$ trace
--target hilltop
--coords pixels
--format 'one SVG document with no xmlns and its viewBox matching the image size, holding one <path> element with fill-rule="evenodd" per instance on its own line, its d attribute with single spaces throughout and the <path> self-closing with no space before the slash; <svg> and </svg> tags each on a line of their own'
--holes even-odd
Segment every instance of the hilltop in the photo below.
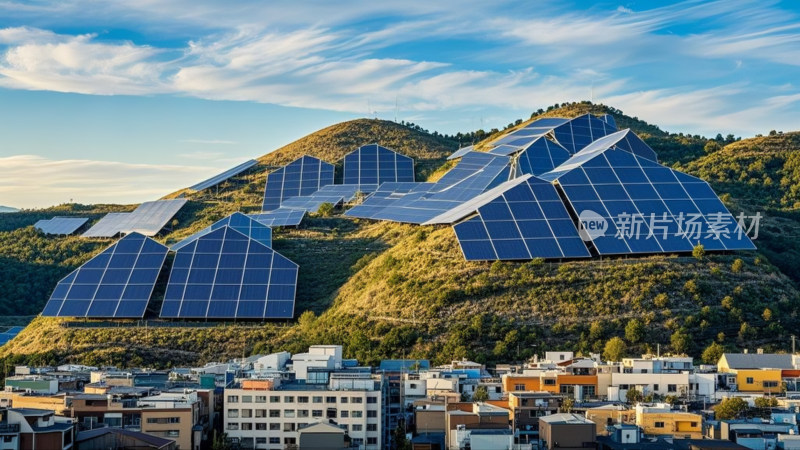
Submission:
<svg viewBox="0 0 800 450">
<path fill-rule="evenodd" d="M 732 348 L 746 345 L 781 350 L 789 331 L 798 328 L 799 289 L 770 255 L 747 253 L 694 258 L 665 256 L 552 263 L 539 261 L 482 263 L 464 261 L 451 227 L 424 227 L 337 217 L 311 217 L 295 229 L 277 229 L 273 247 L 300 265 L 296 321 L 264 324 L 226 324 L 208 328 L 203 324 L 182 328 L 143 328 L 127 324 L 114 328 L 77 327 L 62 319 L 38 318 L 15 340 L 0 350 L 0 357 L 15 362 L 28 360 L 85 362 L 91 364 L 146 365 L 195 364 L 253 353 L 282 349 L 298 351 L 315 342 L 344 344 L 346 355 L 368 363 L 384 357 L 429 357 L 439 363 L 462 356 L 488 362 L 521 358 L 550 349 L 570 349 L 582 352 L 598 351 L 611 336 L 624 336 L 632 352 L 645 351 L 661 344 L 662 348 L 696 355 L 713 340 Z M 445 159 L 458 145 L 455 141 L 389 122 L 363 119 L 331 126 L 259 158 L 263 166 L 282 164 L 306 153 L 334 163 L 359 145 L 374 141 L 418 158 L 418 180 L 441 175 Z M 707 159 L 751 141 L 734 142 L 712 154 L 705 154 L 708 138 L 669 133 L 607 106 L 578 103 L 541 112 L 545 115 L 573 117 L 587 112 L 612 114 L 620 127 L 629 126 L 657 149 L 662 160 L 698 173 Z M 71 238 L 44 238 L 30 228 L 0 233 L 1 256 L 38 265 L 36 269 L 65 274 L 107 244 Z M 189 205 L 178 215 L 175 230 L 159 238 L 171 243 L 236 210 L 254 211 L 260 203 L 265 174 L 261 171 L 232 183 L 218 199 L 203 193 L 189 193 Z M 55 282 L 40 277 L 41 292 L 23 304 L 43 305 Z M 8 255 L 5 246 L 27 236 L 31 242 L 21 241 L 17 252 Z M 728 200 L 735 215 L 741 204 L 732 190 Z M 27 261 L 36 251 L 51 256 L 38 262 Z M 770 243 L 758 241 L 759 247 L 770 247 Z"/>
<path fill-rule="evenodd" d="M 4 206 L 0 206 L 0 213 L 8 213 L 17 212 L 20 211 L 16 208 Z"/>
</svg>

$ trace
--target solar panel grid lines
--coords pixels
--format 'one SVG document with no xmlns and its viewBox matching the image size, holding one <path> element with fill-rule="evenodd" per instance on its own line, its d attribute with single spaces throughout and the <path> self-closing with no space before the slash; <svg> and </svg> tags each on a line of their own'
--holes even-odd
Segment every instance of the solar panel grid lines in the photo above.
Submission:
<svg viewBox="0 0 800 450">
<path fill-rule="evenodd" d="M 562 146 L 545 138 L 539 138 L 533 142 L 518 155 L 517 159 L 517 163 L 520 173 L 538 175 L 548 172 L 552 170 L 570 158 L 569 152 Z"/>
<path fill-rule="evenodd" d="M 50 219 L 45 219 L 37 221 L 34 227 L 46 234 L 55 235 L 70 235 L 76 231 L 88 221 L 88 218 L 72 217 L 61 217 L 57 216 Z"/>
<path fill-rule="evenodd" d="M 535 258 L 585 258 L 591 256 L 581 239 L 576 228 L 553 186 L 549 183 L 531 176 L 527 176 L 520 183 L 510 182 L 504 185 L 504 190 L 493 191 L 479 202 L 476 214 L 471 216 L 465 215 L 470 208 L 465 207 L 452 217 L 463 216 L 469 218 L 453 226 L 463 253 L 466 260 L 527 260 Z"/>
<path fill-rule="evenodd" d="M 176 251 L 184 247 L 198 238 L 224 226 L 228 226 L 269 247 L 272 247 L 272 232 L 271 228 L 240 212 L 236 212 L 216 222 L 204 229 L 191 235 L 175 244 L 170 247 L 170 251 Z"/>
<path fill-rule="evenodd" d="M 178 250 L 169 279 L 160 316 L 166 318 L 209 319 L 260 319 L 293 317 L 298 266 L 269 247 L 250 238 L 229 226 L 225 225 L 199 238 Z"/>
<path fill-rule="evenodd" d="M 343 184 L 368 185 L 377 186 L 384 182 L 415 182 L 414 163 L 413 159 L 377 144 L 368 144 L 344 156 Z"/>
<path fill-rule="evenodd" d="M 113 237 L 119 233 L 123 223 L 131 213 L 108 213 L 99 220 L 88 230 L 80 236 L 88 238 L 93 237 Z"/>
<path fill-rule="evenodd" d="M 142 203 L 133 211 L 129 213 L 108 213 L 89 229 L 80 236 L 85 237 L 113 237 L 120 233 L 138 233 L 148 236 L 153 236 L 162 230 L 173 216 L 185 205 L 188 200 L 184 198 L 152 201 Z"/>
<path fill-rule="evenodd" d="M 706 183 L 624 150 L 612 148 L 583 161 L 579 166 L 563 173 L 557 178 L 559 187 L 567 198 L 574 214 L 580 215 L 585 211 L 596 213 L 608 224 L 606 233 L 593 239 L 592 244 L 601 255 L 689 252 L 699 243 L 709 250 L 746 250 L 755 248 L 747 236 L 740 233 L 739 225 Z M 702 227 L 703 233 L 686 235 L 690 216 Z M 726 224 L 719 230 L 719 221 Z"/>
<path fill-rule="evenodd" d="M 334 183 L 334 165 L 308 155 L 305 155 L 267 175 L 267 179 L 265 184 L 264 199 L 262 205 L 262 211 L 266 212 L 280 208 L 283 201 L 293 197 L 309 195 L 323 187 Z"/>
<path fill-rule="evenodd" d="M 137 233 L 131 233 L 116 242 L 59 281 L 42 313 L 43 316 L 100 318 L 139 318 L 143 317 L 168 251 L 167 247 L 147 237 Z"/>
<path fill-rule="evenodd" d="M 4 332 L 0 333 L 0 346 L 4 345 L 16 337 L 25 327 L 16 326 L 10 328 Z"/>
<path fill-rule="evenodd" d="M 296 226 L 300 224 L 306 212 L 302 210 L 297 210 L 285 208 L 279 208 L 279 209 L 264 213 L 254 214 L 248 214 L 249 217 L 268 227 L 289 226 Z"/>
<path fill-rule="evenodd" d="M 258 164 L 258 160 L 251 159 L 234 167 L 190 187 L 189 189 L 196 191 L 200 191 L 217 185 L 245 171 Z"/>
<path fill-rule="evenodd" d="M 456 159 L 461 157 L 467 153 L 472 151 L 474 150 L 474 146 L 470 145 L 470 146 L 460 148 L 455 152 L 449 156 L 448 155 L 447 160 L 451 160 Z"/>
</svg>

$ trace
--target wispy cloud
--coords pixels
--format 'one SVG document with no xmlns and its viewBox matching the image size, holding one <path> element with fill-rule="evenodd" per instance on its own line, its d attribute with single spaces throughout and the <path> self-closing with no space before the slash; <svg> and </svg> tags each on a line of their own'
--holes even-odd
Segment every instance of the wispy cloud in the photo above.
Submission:
<svg viewBox="0 0 800 450">
<path fill-rule="evenodd" d="M 28 207 L 44 207 L 72 200 L 81 203 L 133 203 L 156 199 L 173 191 L 193 184 L 219 172 L 219 168 L 199 166 L 133 164 L 105 161 L 77 160 L 56 160 L 34 155 L 19 155 L 0 158 L 0 165 L 3 169 L 3 175 L 0 179 L 0 202 Z"/>
</svg>

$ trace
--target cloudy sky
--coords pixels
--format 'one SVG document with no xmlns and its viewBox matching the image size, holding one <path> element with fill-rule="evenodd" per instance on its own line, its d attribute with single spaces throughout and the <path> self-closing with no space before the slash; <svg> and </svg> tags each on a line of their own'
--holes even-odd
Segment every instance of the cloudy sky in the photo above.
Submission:
<svg viewBox="0 0 800 450">
<path fill-rule="evenodd" d="M 206 2 L 195 0 L 117 2 L 58 0 L 0 0 L 0 206 L 41 207 L 69 201 L 126 203 L 149 200 L 188 185 L 338 121 L 367 116 L 411 121 L 444 133 L 499 127 L 554 103 L 594 99 L 671 130 L 711 135 L 732 133 L 745 137 L 774 130 L 800 129 L 800 2 L 760 0 L 595 2 L 591 1 L 425 1 L 305 2 Z"/>
</svg>

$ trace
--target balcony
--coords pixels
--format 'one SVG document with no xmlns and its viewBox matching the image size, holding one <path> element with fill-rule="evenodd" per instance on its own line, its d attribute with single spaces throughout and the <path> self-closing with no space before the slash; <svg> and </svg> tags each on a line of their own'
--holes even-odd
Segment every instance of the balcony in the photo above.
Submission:
<svg viewBox="0 0 800 450">
<path fill-rule="evenodd" d="M 0 423 L 0 433 L 6 434 L 9 433 L 19 433 L 20 429 L 20 425 L 16 424 Z"/>
</svg>

